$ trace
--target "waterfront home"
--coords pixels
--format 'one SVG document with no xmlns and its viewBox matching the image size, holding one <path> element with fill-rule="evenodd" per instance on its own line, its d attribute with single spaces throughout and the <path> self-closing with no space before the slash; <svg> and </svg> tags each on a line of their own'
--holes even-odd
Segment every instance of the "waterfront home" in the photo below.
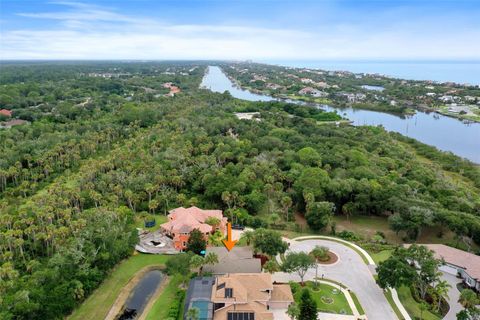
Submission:
<svg viewBox="0 0 480 320">
<path fill-rule="evenodd" d="M 236 273 L 222 276 L 197 278 L 191 280 L 188 289 L 185 303 L 184 318 L 185 320 L 189 309 L 193 307 L 199 309 L 200 316 L 199 319 L 204 320 L 267 320 L 274 319 L 276 314 L 280 314 L 284 315 L 289 305 L 294 301 L 289 284 L 273 284 L 271 275 L 267 273 Z"/>
<path fill-rule="evenodd" d="M 211 299 L 214 305 L 214 315 L 213 320 L 253 319 L 274 319 L 274 311 L 286 311 L 289 305 L 294 301 L 289 284 L 273 284 L 271 275 L 267 273 L 258 273 L 254 274 L 246 273 L 238 273 L 217 277 L 214 285 L 212 291 Z"/>
<path fill-rule="evenodd" d="M 194 206 L 187 208 L 181 207 L 169 211 L 168 221 L 160 226 L 163 233 L 172 239 L 173 239 L 175 249 L 181 251 L 185 251 L 190 234 L 193 230 L 197 229 L 204 234 L 205 238 L 219 230 L 224 235 L 226 231 L 227 219 L 225 216 L 224 218 L 221 210 L 204 210 Z M 220 222 L 216 225 L 211 225 L 206 222 L 210 218 L 215 218 Z"/>
<path fill-rule="evenodd" d="M 327 93 L 311 87 L 306 87 L 302 89 L 297 92 L 302 95 L 310 95 L 314 97 L 327 97 L 328 95 L 328 93 Z"/>
</svg>

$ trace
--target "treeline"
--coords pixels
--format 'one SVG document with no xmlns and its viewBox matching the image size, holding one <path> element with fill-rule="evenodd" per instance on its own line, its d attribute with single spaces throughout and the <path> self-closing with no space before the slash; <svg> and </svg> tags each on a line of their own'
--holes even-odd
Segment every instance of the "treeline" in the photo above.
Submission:
<svg viewBox="0 0 480 320">
<path fill-rule="evenodd" d="M 193 87 L 201 81 L 201 73 L 180 78 L 178 85 L 186 89 L 177 97 L 148 101 L 111 100 L 108 91 L 98 97 L 106 103 L 93 116 L 83 115 L 79 122 L 62 118 L 62 122 L 44 119 L 31 125 L 0 132 L 3 152 L 7 155 L 1 164 L 4 191 L 0 195 L 0 319 L 56 319 L 64 317 L 96 287 L 119 260 L 131 254 L 136 238 L 134 219 L 146 211 L 162 215 L 174 207 L 191 205 L 223 209 L 231 220 L 257 227 L 295 228 L 293 213 L 304 214 L 313 230 L 320 230 L 328 225 L 332 215 L 379 215 L 389 217 L 393 229 L 414 240 L 426 226 L 437 226 L 450 229 L 480 243 L 480 192 L 473 179 L 478 168 L 467 162 L 459 161 L 466 168 L 455 172 L 463 179 L 453 180 L 440 152 L 433 150 L 430 164 L 419 160 L 411 142 L 377 127 L 338 127 L 318 124 L 310 107 L 275 103 L 248 102 L 235 99 L 228 94 L 216 94 Z M 240 111 L 260 111 L 260 121 L 239 120 L 233 114 Z M 131 85 L 127 82 L 120 82 L 124 91 Z M 145 76 L 145 82 L 155 81 L 149 76 Z M 135 85 L 143 85 L 137 76 Z M 46 166 L 50 166 L 48 178 L 45 172 Z"/>
</svg>

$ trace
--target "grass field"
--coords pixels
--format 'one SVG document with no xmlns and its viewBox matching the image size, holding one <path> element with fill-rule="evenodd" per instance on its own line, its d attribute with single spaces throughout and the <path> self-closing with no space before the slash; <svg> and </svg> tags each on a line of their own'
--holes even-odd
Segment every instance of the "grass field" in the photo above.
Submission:
<svg viewBox="0 0 480 320">
<path fill-rule="evenodd" d="M 339 290 L 338 294 L 333 294 L 332 291 L 335 287 L 320 282 L 318 286 L 319 290 L 317 291 L 313 289 L 315 285 L 312 281 L 307 281 L 305 287 L 309 289 L 312 297 L 316 302 L 318 311 L 334 313 L 339 314 L 342 309 L 347 313 L 344 314 L 352 315 L 353 313 L 343 293 Z M 295 293 L 294 298 L 297 304 L 299 303 L 302 289 Z M 322 301 L 322 297 L 329 298 L 333 299 L 333 303 L 328 304 Z"/>
<path fill-rule="evenodd" d="M 82 320 L 86 319 L 93 320 L 97 319 L 100 320 L 104 319 L 122 289 L 136 273 L 144 267 L 156 265 L 164 265 L 169 257 L 167 256 L 151 255 L 137 254 L 121 262 L 95 291 L 67 318 L 70 320 Z"/>
<path fill-rule="evenodd" d="M 409 314 L 413 319 L 421 319 L 421 314 L 420 310 L 419 305 L 414 299 L 409 288 L 404 285 L 397 290 L 400 300 L 405 308 Z M 434 314 L 428 311 L 424 311 L 422 316 L 424 320 L 440 320 L 440 318 Z"/>
<path fill-rule="evenodd" d="M 164 290 L 155 302 L 147 316 L 145 320 L 151 320 L 166 319 L 169 311 L 170 305 L 175 298 L 177 289 L 180 285 L 182 280 L 180 276 L 177 275 L 170 278 L 168 283 Z M 181 311 L 178 319 L 183 319 L 180 317 L 183 312 L 183 302 L 181 305 Z"/>
<path fill-rule="evenodd" d="M 373 237 L 378 230 L 384 233 L 387 241 L 393 244 L 400 244 L 404 243 L 400 235 L 397 235 L 389 226 L 388 219 L 384 217 L 374 216 L 353 216 L 348 219 L 344 216 L 337 215 L 332 218 L 336 223 L 337 231 L 347 230 L 355 232 L 357 234 L 361 235 L 367 240 Z M 442 238 L 438 238 L 438 227 L 432 227 L 430 228 L 424 228 L 419 238 L 416 242 L 419 243 L 440 243 L 444 244 L 454 241 L 454 234 L 447 230 Z"/>
<path fill-rule="evenodd" d="M 136 220 L 135 218 L 137 228 L 145 229 L 149 231 L 154 231 L 158 229 L 160 225 L 168 221 L 168 218 L 162 214 L 147 214 L 143 217 L 140 217 L 140 215 L 136 216 Z M 149 228 L 145 228 L 145 220 L 148 221 L 152 221 L 150 220 L 155 219 L 156 223 L 154 227 Z"/>
</svg>

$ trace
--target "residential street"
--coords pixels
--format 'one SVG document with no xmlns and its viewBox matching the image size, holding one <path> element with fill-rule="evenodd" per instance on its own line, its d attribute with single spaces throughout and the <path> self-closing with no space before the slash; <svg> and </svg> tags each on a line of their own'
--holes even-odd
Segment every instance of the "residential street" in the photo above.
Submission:
<svg viewBox="0 0 480 320">
<path fill-rule="evenodd" d="M 364 309 L 369 320 L 396 320 L 397 318 L 385 297 L 382 291 L 376 284 L 368 266 L 364 263 L 361 257 L 352 249 L 337 242 L 320 240 L 290 241 L 290 250 L 297 252 L 302 251 L 309 252 L 317 245 L 330 247 L 328 248 L 339 256 L 339 261 L 332 265 L 320 265 L 318 272 L 319 278 L 324 274 L 325 278 L 338 281 L 345 285 L 355 293 Z M 274 274 L 274 280 L 285 282 L 292 280 L 297 281 L 301 281 L 297 274 L 289 274 L 280 272 Z M 315 276 L 315 269 L 313 268 L 306 273 L 305 280 L 313 280 Z"/>
</svg>

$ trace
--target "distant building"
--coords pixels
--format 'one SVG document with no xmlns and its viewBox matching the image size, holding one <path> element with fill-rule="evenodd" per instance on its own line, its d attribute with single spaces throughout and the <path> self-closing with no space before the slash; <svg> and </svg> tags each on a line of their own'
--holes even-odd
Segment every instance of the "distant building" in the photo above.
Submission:
<svg viewBox="0 0 480 320">
<path fill-rule="evenodd" d="M 16 126 L 28 124 L 31 122 L 19 119 L 15 119 L 10 121 L 2 122 L 0 124 L 0 128 L 3 128 L 8 129 L 14 126 Z"/>
<path fill-rule="evenodd" d="M 327 93 L 311 87 L 306 87 L 302 89 L 297 92 L 302 95 L 310 95 L 314 97 L 327 97 L 328 95 L 328 93 Z"/>
<path fill-rule="evenodd" d="M 226 230 L 227 218 L 223 217 L 222 210 L 204 210 L 194 206 L 187 208 L 182 207 L 171 210 L 168 216 L 169 221 L 161 225 L 162 231 L 169 237 L 173 239 L 175 249 L 181 251 L 185 250 L 191 232 L 195 229 L 197 229 L 203 233 L 205 237 L 218 231 L 219 231 L 225 234 Z M 206 223 L 206 220 L 210 217 L 216 218 L 221 222 L 216 226 L 212 226 Z"/>
<path fill-rule="evenodd" d="M 11 117 L 13 112 L 10 110 L 5 109 L 1 109 L 0 111 L 0 115 L 2 115 L 6 117 Z"/>
</svg>

